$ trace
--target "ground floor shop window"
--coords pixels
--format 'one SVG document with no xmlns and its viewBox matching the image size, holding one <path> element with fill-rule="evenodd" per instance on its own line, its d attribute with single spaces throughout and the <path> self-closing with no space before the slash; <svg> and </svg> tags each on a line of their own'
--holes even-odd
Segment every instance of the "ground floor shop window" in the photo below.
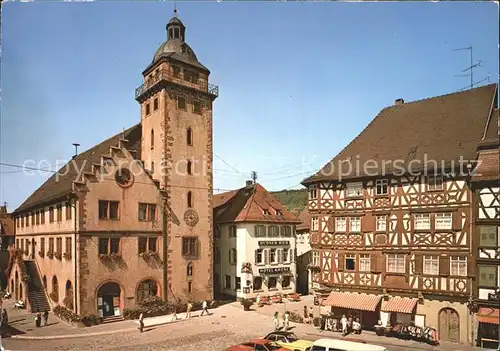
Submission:
<svg viewBox="0 0 500 351">
<path fill-rule="evenodd" d="M 225 287 L 226 289 L 230 289 L 231 287 L 231 276 L 227 275 L 225 275 Z"/>
<path fill-rule="evenodd" d="M 262 290 L 262 278 L 260 277 L 254 277 L 253 282 L 253 290 L 256 291 Z"/>
<path fill-rule="evenodd" d="M 393 313 L 395 312 L 391 313 L 391 325 L 404 324 L 409 324 L 413 322 L 413 318 L 411 314 L 397 313 Z"/>
<path fill-rule="evenodd" d="M 276 289 L 277 285 L 277 278 L 275 277 L 269 277 L 268 280 L 268 284 L 267 282 L 268 289 Z"/>
<path fill-rule="evenodd" d="M 499 347 L 499 332 L 500 326 L 497 324 L 479 322 L 478 333 L 478 346 L 484 348 L 495 349 Z"/>
</svg>

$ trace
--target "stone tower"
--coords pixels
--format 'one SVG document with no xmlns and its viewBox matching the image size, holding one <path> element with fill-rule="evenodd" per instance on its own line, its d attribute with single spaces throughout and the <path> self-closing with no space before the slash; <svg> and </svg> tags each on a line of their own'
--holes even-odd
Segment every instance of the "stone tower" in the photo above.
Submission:
<svg viewBox="0 0 500 351">
<path fill-rule="evenodd" d="M 143 72 L 144 82 L 135 92 L 136 100 L 141 104 L 141 121 L 142 127 L 141 158 L 146 169 L 150 170 L 153 178 L 158 181 L 167 194 L 167 212 L 166 233 L 167 241 L 166 270 L 168 284 L 166 291 L 168 299 L 200 300 L 212 298 L 212 193 L 213 186 L 212 169 L 212 104 L 218 94 L 218 87 L 208 83 L 210 71 L 199 62 L 194 52 L 186 42 L 186 28 L 176 15 L 166 25 L 167 39 L 157 50 L 150 65 Z"/>
</svg>

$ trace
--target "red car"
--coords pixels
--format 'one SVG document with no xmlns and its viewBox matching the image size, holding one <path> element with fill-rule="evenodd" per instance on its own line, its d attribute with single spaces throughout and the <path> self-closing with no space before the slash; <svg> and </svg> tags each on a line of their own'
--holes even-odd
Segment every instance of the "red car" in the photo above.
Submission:
<svg viewBox="0 0 500 351">
<path fill-rule="evenodd" d="M 276 343 L 272 341 L 263 339 L 253 339 L 249 341 L 238 345 L 231 346 L 224 351 L 291 351 L 282 347 Z"/>
</svg>

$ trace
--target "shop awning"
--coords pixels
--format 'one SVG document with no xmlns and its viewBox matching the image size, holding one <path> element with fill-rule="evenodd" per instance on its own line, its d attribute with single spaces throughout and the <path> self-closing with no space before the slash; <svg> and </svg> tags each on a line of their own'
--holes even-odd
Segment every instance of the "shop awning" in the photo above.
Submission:
<svg viewBox="0 0 500 351">
<path fill-rule="evenodd" d="M 478 312 L 477 315 L 477 319 L 479 322 L 499 325 L 500 323 L 500 313 L 499 309 L 492 308 L 488 307 L 481 307 Z"/>
<path fill-rule="evenodd" d="M 389 300 L 384 302 L 381 309 L 382 311 L 408 314 L 412 314 L 419 299 L 413 298 L 408 298 L 394 297 Z"/>
<path fill-rule="evenodd" d="M 358 293 L 336 292 L 331 292 L 328 297 L 322 303 L 323 306 L 329 306 L 350 309 L 368 311 L 375 311 L 381 299 L 381 296 L 375 295 L 371 295 Z"/>
</svg>

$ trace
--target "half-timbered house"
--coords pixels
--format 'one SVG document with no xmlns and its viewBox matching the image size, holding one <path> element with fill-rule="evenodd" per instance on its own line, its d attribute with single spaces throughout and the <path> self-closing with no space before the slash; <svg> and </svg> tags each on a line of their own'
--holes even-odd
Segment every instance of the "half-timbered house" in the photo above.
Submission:
<svg viewBox="0 0 500 351">
<path fill-rule="evenodd" d="M 475 262 L 471 254 L 471 194 L 468 185 L 477 145 L 483 136 L 496 104 L 497 85 L 489 85 L 469 90 L 408 103 L 399 98 L 393 106 L 383 109 L 375 119 L 329 163 L 316 174 L 303 181 L 309 189 L 309 210 L 311 217 L 311 243 L 313 250 L 313 283 L 315 290 L 329 290 L 330 294 L 322 303 L 331 307 L 334 314 L 351 314 L 360 318 L 363 326 L 368 328 L 379 322 L 386 325 L 413 323 L 418 326 L 428 326 L 438 329 L 441 339 L 457 342 L 467 342 L 471 327 L 471 318 L 468 307 L 472 294 L 472 278 L 475 274 Z"/>
<path fill-rule="evenodd" d="M 474 253 L 477 258 L 477 277 L 474 291 L 476 312 L 476 321 L 474 330 L 477 334 L 477 346 L 495 348 L 499 346 L 500 302 L 500 187 L 500 164 L 498 116 L 499 110 L 496 109 L 494 117 L 489 125 L 481 142 L 478 147 L 478 163 L 472 178 L 472 188 L 474 196 L 473 206 L 474 224 Z"/>
</svg>

